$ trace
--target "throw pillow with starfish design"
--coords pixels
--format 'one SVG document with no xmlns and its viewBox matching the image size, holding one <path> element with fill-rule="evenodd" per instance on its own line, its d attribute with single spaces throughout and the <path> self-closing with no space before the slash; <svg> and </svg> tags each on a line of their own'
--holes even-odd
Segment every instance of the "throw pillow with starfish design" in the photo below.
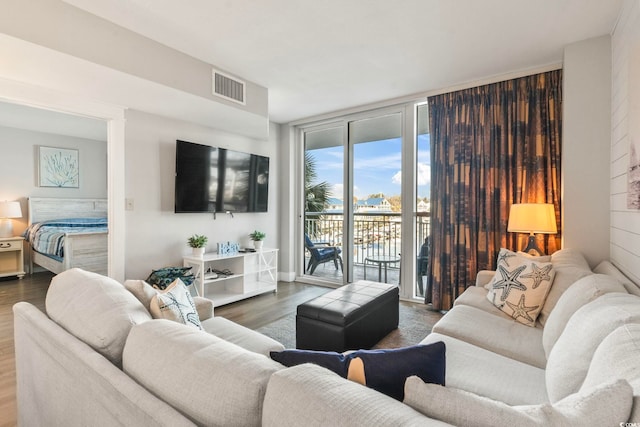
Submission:
<svg viewBox="0 0 640 427">
<path fill-rule="evenodd" d="M 528 255 L 518 253 L 502 248 L 498 256 L 496 273 L 492 280 L 485 286 L 488 290 L 487 299 L 497 307 L 517 321 L 529 326 L 535 326 L 535 321 L 543 306 L 552 284 L 555 273 L 551 262 L 540 262 Z"/>
</svg>

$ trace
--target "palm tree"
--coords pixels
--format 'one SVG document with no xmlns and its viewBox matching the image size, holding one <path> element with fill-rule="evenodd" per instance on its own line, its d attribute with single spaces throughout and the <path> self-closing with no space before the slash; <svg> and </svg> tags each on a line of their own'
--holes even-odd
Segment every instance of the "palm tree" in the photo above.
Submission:
<svg viewBox="0 0 640 427">
<path fill-rule="evenodd" d="M 309 152 L 305 152 L 305 172 L 304 176 L 305 192 L 305 212 L 323 212 L 327 206 L 331 185 L 325 181 L 313 184 L 317 177 L 315 158 Z M 310 222 L 305 220 L 305 233 L 315 236 L 319 233 L 319 221 Z"/>
</svg>

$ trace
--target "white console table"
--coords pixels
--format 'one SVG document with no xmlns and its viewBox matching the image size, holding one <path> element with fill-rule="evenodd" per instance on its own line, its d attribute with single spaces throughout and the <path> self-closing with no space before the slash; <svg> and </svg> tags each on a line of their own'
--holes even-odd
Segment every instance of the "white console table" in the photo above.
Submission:
<svg viewBox="0 0 640 427">
<path fill-rule="evenodd" d="M 190 266 L 195 277 L 195 285 L 199 295 L 212 300 L 215 307 L 227 304 L 261 294 L 277 290 L 277 265 L 278 249 L 264 248 L 259 251 L 229 255 L 220 255 L 216 253 L 206 253 L 202 258 L 190 256 L 183 257 L 183 264 L 186 268 Z M 224 275 L 213 271 L 226 272 L 231 274 Z"/>
</svg>

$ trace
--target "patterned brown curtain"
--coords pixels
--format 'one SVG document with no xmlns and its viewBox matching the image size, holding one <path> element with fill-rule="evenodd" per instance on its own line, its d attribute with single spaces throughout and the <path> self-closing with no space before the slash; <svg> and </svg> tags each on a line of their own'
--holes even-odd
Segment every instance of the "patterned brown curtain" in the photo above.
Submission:
<svg viewBox="0 0 640 427">
<path fill-rule="evenodd" d="M 506 232 L 510 206 L 514 203 L 554 203 L 559 234 L 538 236 L 538 244 L 548 255 L 560 248 L 561 231 L 560 204 L 562 85 L 562 70 L 535 75 L 440 95 L 429 98 L 431 157 L 431 242 L 428 275 L 431 291 L 425 298 L 426 302 L 432 302 L 435 309 L 444 310 L 449 309 L 458 295 L 474 282 L 477 271 L 483 269 L 494 269 L 498 251 L 502 247 L 517 250 L 524 248 L 527 235 Z"/>
</svg>

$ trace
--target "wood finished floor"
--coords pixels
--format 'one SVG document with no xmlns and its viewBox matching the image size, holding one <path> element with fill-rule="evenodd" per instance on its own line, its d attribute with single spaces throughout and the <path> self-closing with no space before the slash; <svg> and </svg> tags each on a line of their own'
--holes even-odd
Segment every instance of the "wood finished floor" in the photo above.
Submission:
<svg viewBox="0 0 640 427">
<path fill-rule="evenodd" d="M 0 279 L 0 427 L 11 427 L 16 425 L 17 416 L 16 411 L 15 389 L 16 385 L 13 334 L 13 317 L 12 306 L 19 301 L 27 301 L 44 311 L 46 291 L 53 275 L 47 272 L 26 276 L 21 280 L 12 280 Z M 306 284 L 278 282 L 278 292 L 266 294 L 224 306 L 215 309 L 215 315 L 224 317 L 252 329 L 257 329 L 288 315 L 295 312 L 297 306 L 302 303 L 329 291 L 329 288 Z M 442 315 L 433 312 L 434 322 Z M 413 303 L 401 302 L 403 304 L 413 305 Z"/>
</svg>

